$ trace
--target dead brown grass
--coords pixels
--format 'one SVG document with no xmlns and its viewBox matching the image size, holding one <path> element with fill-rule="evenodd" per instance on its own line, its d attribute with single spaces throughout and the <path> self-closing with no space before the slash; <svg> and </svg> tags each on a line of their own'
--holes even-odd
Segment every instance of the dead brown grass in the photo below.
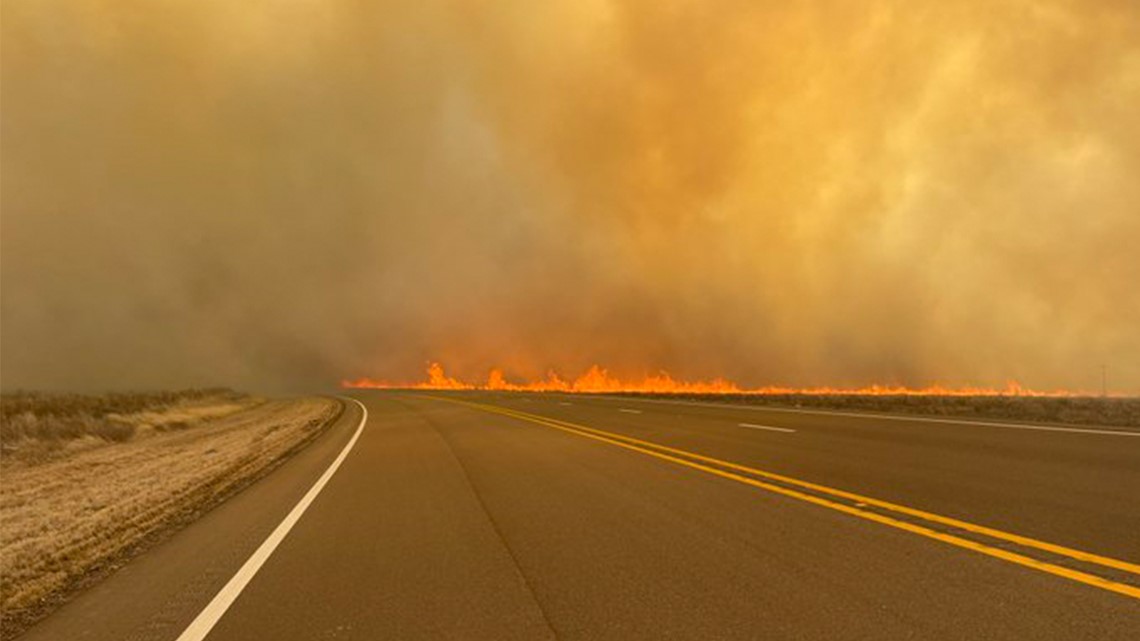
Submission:
<svg viewBox="0 0 1140 641">
<path fill-rule="evenodd" d="M 108 442 L 125 442 L 154 431 L 167 431 L 200 424 L 202 420 L 220 417 L 258 403 L 260 399 L 225 389 L 205 389 L 169 392 L 119 393 L 90 395 L 19 392 L 0 395 L 0 457 L 17 459 L 30 463 L 41 462 L 58 455 L 66 455 L 76 449 L 85 449 Z"/>
<path fill-rule="evenodd" d="M 98 579 L 179 525 L 185 524 L 264 473 L 313 438 L 341 412 L 341 403 L 326 397 L 265 402 L 237 395 L 215 395 L 165 404 L 128 406 L 126 412 L 105 411 L 99 419 L 134 426 L 130 439 L 108 439 L 92 428 L 67 439 L 54 435 L 38 438 L 22 437 L 0 461 L 0 545 L 0 607 L 4 613 L 0 637 L 11 638 L 78 589 Z M 28 456 L 35 442 L 64 441 L 47 455 Z"/>
</svg>

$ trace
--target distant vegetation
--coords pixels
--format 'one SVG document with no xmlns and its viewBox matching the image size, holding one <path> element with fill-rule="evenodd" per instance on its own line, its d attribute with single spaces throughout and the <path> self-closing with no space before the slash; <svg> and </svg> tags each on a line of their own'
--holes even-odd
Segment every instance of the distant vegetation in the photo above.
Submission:
<svg viewBox="0 0 1140 641">
<path fill-rule="evenodd" d="M 21 393 L 0 396 L 4 456 L 0 458 L 0 542 L 4 546 L 0 561 L 0 639 L 10 639 L 55 607 L 71 593 L 99 579 L 137 553 L 262 476 L 323 431 L 341 413 L 341 403 L 329 398 L 266 400 L 226 390 L 194 390 L 190 391 L 89 396 Z"/>
<path fill-rule="evenodd" d="M 192 389 L 190 390 L 135 393 L 111 393 L 94 395 L 17 392 L 0 395 L 0 455 L 6 458 L 16 455 L 29 462 L 48 457 L 81 441 L 125 442 L 144 432 L 177 430 L 242 409 L 259 401 L 255 398 L 227 389 Z"/>
<path fill-rule="evenodd" d="M 777 394 L 772 395 L 730 394 L 703 395 L 699 394 L 636 394 L 634 396 L 711 401 L 799 408 L 913 414 L 951 418 L 984 419 L 1091 425 L 1140 427 L 1140 398 L 1065 397 L 995 396 L 887 395 L 845 395 Z"/>
</svg>

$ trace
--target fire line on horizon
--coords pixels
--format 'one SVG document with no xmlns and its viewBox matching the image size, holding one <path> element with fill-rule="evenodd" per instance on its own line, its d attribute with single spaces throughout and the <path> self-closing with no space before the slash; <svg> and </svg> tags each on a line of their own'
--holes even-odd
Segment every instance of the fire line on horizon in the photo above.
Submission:
<svg viewBox="0 0 1140 641">
<path fill-rule="evenodd" d="M 872 385 L 861 387 L 839 387 L 827 386 L 805 387 L 769 386 L 746 388 L 724 378 L 691 381 L 675 379 L 665 371 L 638 379 L 624 379 L 611 375 L 605 368 L 594 365 L 581 375 L 571 380 L 565 379 L 552 370 L 545 379 L 518 383 L 507 381 L 501 369 L 492 368 L 484 382 L 465 381 L 448 376 L 440 363 L 433 362 L 428 366 L 426 381 L 396 383 L 371 379 L 366 377 L 342 381 L 342 387 L 352 389 L 484 390 L 493 391 L 592 393 L 728 394 L 743 395 L 780 395 L 793 394 L 816 395 L 919 396 L 1013 396 L 1038 397 L 1078 397 L 1096 395 L 1085 391 L 1059 390 L 1044 391 L 1027 388 L 1012 380 L 1003 388 L 965 386 L 953 387 L 938 385 L 917 388 L 895 385 Z"/>
</svg>

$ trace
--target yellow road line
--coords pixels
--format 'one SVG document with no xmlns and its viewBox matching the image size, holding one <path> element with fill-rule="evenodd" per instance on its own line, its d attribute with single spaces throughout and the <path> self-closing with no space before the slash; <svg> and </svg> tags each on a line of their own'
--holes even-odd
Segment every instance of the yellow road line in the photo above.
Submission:
<svg viewBox="0 0 1140 641">
<path fill-rule="evenodd" d="M 433 396 L 428 398 L 456 403 L 542 425 L 620 447 L 673 463 L 900 529 L 1034 569 L 1135 598 L 1140 600 L 1140 588 L 1106 579 L 1095 575 L 1057 565 L 905 521 L 872 512 L 698 463 L 688 458 L 825 493 L 995 538 L 1062 555 L 1073 559 L 1140 574 L 1140 565 L 1073 549 L 899 505 L 756 469 L 671 447 L 555 419 L 490 405 Z"/>
<path fill-rule="evenodd" d="M 790 484 L 894 511 L 952 527 L 1069 557 L 1075 559 L 1140 575 L 1140 565 L 1117 559 L 1102 556 L 955 519 L 834 488 L 773 473 L 639 439 L 545 417 L 487 405 L 483 409 L 513 415 L 519 418 L 538 418 L 554 422 L 575 429 L 585 430 L 639 445 L 646 446 Z"/>
</svg>

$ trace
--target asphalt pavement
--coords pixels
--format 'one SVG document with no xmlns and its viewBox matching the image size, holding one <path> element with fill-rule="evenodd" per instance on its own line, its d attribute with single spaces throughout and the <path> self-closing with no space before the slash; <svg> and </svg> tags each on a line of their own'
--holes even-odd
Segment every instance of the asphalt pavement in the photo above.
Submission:
<svg viewBox="0 0 1140 641">
<path fill-rule="evenodd" d="M 339 424 L 284 466 L 72 602 L 31 630 L 24 639 L 129 640 L 184 639 L 188 629 L 208 630 L 208 640 L 265 639 L 1135 639 L 1140 626 L 1140 433 L 1126 429 L 944 421 L 606 397 L 535 394 L 360 391 Z M 236 591 L 234 581 L 305 498 L 310 502 Z"/>
</svg>

